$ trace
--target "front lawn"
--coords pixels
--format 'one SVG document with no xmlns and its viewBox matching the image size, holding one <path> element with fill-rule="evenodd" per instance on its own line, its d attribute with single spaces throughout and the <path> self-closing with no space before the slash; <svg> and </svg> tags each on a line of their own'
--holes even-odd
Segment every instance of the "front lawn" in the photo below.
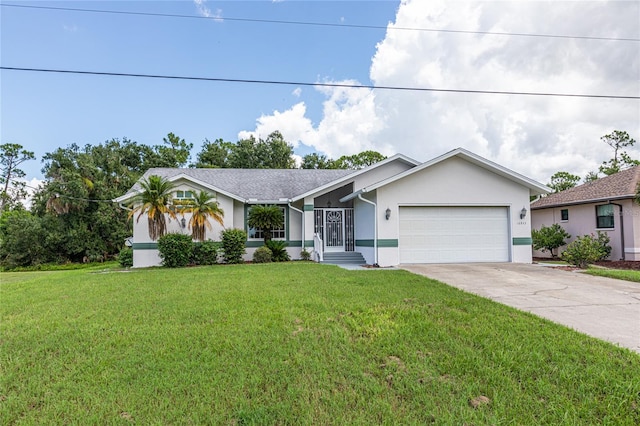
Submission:
<svg viewBox="0 0 640 426">
<path fill-rule="evenodd" d="M 627 270 L 617 269 L 595 268 L 590 268 L 583 272 L 592 275 L 612 278 L 635 282 L 640 282 L 640 270 Z"/>
<path fill-rule="evenodd" d="M 4 273 L 0 276 L 0 418 L 3 424 L 404 424 L 601 424 L 634 425 L 640 424 L 640 355 L 533 316 L 401 270 L 347 271 L 331 266 L 297 262 L 280 264 L 137 270 L 126 272 L 71 271 Z"/>
</svg>

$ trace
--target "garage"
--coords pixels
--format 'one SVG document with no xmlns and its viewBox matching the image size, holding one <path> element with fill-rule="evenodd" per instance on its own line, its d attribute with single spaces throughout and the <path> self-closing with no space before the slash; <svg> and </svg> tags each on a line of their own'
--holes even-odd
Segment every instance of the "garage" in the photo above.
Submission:
<svg viewBox="0 0 640 426">
<path fill-rule="evenodd" d="M 508 208 L 499 206 L 444 206 L 436 207 L 414 206 L 402 206 L 399 211 L 399 249 L 400 263 L 454 263 L 477 262 L 510 262 L 510 254 Z"/>
</svg>

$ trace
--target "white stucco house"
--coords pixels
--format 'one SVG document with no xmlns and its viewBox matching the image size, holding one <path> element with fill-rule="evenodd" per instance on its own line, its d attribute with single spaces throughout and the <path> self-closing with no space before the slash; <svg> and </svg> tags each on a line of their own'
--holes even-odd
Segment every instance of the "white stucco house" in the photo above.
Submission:
<svg viewBox="0 0 640 426">
<path fill-rule="evenodd" d="M 263 244 L 261 232 L 246 226 L 247 211 L 255 204 L 274 204 L 281 207 L 285 220 L 284 228 L 272 231 L 273 238 L 287 241 L 289 253 L 293 259 L 298 259 L 303 248 L 311 252 L 317 261 L 334 256 L 358 254 L 368 264 L 377 264 L 384 267 L 406 263 L 510 262 L 530 263 L 532 258 L 529 197 L 551 192 L 546 186 L 459 147 L 422 164 L 403 155 L 396 155 L 362 170 L 182 169 L 157 168 L 148 170 L 142 178 L 157 174 L 177 184 L 174 199 L 189 198 L 193 191 L 205 190 L 214 194 L 224 211 L 224 228 L 238 228 L 246 230 L 248 235 L 246 260 L 250 260 L 255 249 Z M 160 264 L 156 242 L 149 239 L 146 219 L 134 223 L 133 247 L 135 268 Z M 126 194 L 114 200 L 124 206 L 131 202 L 141 188 L 136 184 Z M 168 231 L 187 233 L 180 220 L 169 222 Z M 218 241 L 222 226 L 213 222 L 213 230 L 207 232 L 207 237 Z"/>
<path fill-rule="evenodd" d="M 640 166 L 636 166 L 611 175 L 541 198 L 531 204 L 532 222 L 532 230 L 558 223 L 572 236 L 567 241 L 568 244 L 578 236 L 604 232 L 609 236 L 612 249 L 610 260 L 623 260 L 640 261 L 640 206 L 635 201 L 636 193 L 640 180 Z M 548 257 L 549 255 L 534 250 L 534 256 Z"/>
</svg>

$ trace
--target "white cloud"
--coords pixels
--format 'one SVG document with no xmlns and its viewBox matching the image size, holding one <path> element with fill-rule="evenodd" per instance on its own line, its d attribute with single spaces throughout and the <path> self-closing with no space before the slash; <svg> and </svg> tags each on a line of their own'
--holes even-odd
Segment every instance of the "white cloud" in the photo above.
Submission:
<svg viewBox="0 0 640 426">
<path fill-rule="evenodd" d="M 63 25 L 63 29 L 65 32 L 69 32 L 74 33 L 78 31 L 78 27 L 75 25 Z"/>
<path fill-rule="evenodd" d="M 210 8 L 206 4 L 208 0 L 193 0 L 193 2 L 199 15 L 204 17 L 211 18 L 218 22 L 223 22 L 222 13 L 222 9 L 216 9 L 215 13 L 212 12 Z"/>
<path fill-rule="evenodd" d="M 482 31 L 640 38 L 637 22 L 640 4 L 636 2 L 466 2 L 402 0 L 395 21 L 389 25 L 385 38 L 377 46 L 371 63 L 370 76 L 375 85 L 480 90 L 628 95 L 637 96 L 640 92 L 640 56 L 635 42 L 626 42 L 393 30 L 394 27 L 435 28 Z M 398 151 L 423 161 L 461 146 L 545 183 L 555 171 L 564 170 L 583 176 L 613 154 L 599 137 L 616 129 L 628 131 L 635 139 L 640 140 L 640 101 L 625 100 L 399 91 L 318 87 L 325 96 L 322 119 L 315 126 L 307 116 L 305 104 L 301 102 L 286 111 L 259 117 L 256 129 L 259 133 L 279 129 L 288 140 L 308 145 L 333 157 L 373 148 L 388 155 Z M 628 152 L 640 159 L 640 146 Z"/>
<path fill-rule="evenodd" d="M 300 97 L 301 93 L 302 93 L 302 89 L 299 87 L 298 87 L 292 91 L 292 94 L 296 97 Z"/>
</svg>

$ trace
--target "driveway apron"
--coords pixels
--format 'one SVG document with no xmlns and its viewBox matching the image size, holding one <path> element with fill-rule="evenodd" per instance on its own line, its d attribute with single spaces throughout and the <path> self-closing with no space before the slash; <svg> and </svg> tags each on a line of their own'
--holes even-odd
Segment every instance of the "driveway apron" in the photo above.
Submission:
<svg viewBox="0 0 640 426">
<path fill-rule="evenodd" d="M 621 280 L 592 276 L 579 272 L 566 271 L 536 264 L 525 264 L 509 263 L 489 264 L 404 264 L 401 268 L 448 284 L 458 288 L 537 315 L 567 326 L 581 332 L 619 345 L 640 353 L 640 284 Z"/>
</svg>

